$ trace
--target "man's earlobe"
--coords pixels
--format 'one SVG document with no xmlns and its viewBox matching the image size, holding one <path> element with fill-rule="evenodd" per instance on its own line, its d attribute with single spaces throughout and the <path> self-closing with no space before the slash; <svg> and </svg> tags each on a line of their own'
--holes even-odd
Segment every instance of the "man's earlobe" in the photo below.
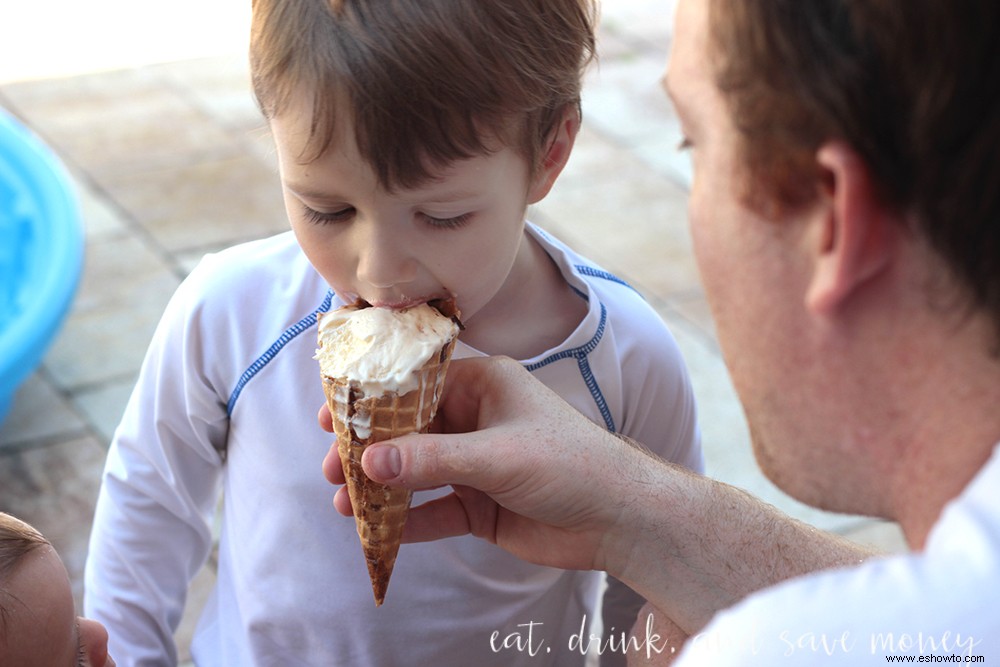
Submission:
<svg viewBox="0 0 1000 667">
<path fill-rule="evenodd" d="M 821 174 L 819 205 L 815 222 L 820 228 L 813 237 L 814 268 L 806 297 L 806 305 L 812 312 L 828 316 L 882 273 L 893 261 L 899 227 L 894 215 L 882 199 L 867 164 L 855 150 L 843 141 L 823 143 L 815 155 Z"/>
</svg>

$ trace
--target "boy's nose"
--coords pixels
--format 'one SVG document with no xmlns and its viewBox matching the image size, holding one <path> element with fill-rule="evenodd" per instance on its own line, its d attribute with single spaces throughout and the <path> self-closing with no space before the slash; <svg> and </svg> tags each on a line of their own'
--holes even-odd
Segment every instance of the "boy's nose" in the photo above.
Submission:
<svg viewBox="0 0 1000 667">
<path fill-rule="evenodd" d="M 415 264 L 407 248 L 405 239 L 398 234 L 386 229 L 379 229 L 379 224 L 370 224 L 367 231 L 359 241 L 357 273 L 358 279 L 376 288 L 387 289 L 411 282 L 415 276 Z"/>
</svg>

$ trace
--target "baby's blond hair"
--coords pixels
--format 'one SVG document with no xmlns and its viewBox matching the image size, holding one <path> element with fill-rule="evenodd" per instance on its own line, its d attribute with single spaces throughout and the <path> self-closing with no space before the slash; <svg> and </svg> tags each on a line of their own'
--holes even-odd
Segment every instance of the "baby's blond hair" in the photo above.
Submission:
<svg viewBox="0 0 1000 667">
<path fill-rule="evenodd" d="M 0 647 L 6 646 L 6 636 L 7 620 L 9 613 L 9 602 L 12 598 L 7 589 L 7 580 L 20 565 L 28 554 L 49 545 L 48 541 L 32 526 L 6 513 L 0 512 Z"/>
</svg>

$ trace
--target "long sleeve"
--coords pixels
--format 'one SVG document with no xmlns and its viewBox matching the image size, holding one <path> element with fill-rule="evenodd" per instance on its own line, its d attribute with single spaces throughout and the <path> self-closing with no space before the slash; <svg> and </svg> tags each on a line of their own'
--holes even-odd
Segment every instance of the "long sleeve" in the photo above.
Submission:
<svg viewBox="0 0 1000 667">
<path fill-rule="evenodd" d="M 85 576 L 85 614 L 102 622 L 109 629 L 111 653 L 121 665 L 175 665 L 178 659 L 172 635 L 181 618 L 189 582 L 206 560 L 212 545 L 211 524 L 217 499 L 227 427 L 226 407 L 210 377 L 211 362 L 201 330 L 201 310 L 191 297 L 193 291 L 186 283 L 175 294 L 152 340 L 137 383 L 109 451 L 94 519 Z"/>
<path fill-rule="evenodd" d="M 381 608 L 374 607 L 353 520 L 339 516 L 329 504 L 333 491 L 319 470 L 331 437 L 316 424 L 315 411 L 323 400 L 315 361 L 314 312 L 338 306 L 289 233 L 223 251 L 194 270 L 172 301 L 155 336 L 135 392 L 111 448 L 96 517 L 87 576 L 86 609 L 109 627 L 112 653 L 121 665 L 174 665 L 173 632 L 183 609 L 187 587 L 212 547 L 212 521 L 220 486 L 225 494 L 219 526 L 218 576 L 191 643 L 192 656 L 201 665 L 385 665 L 390 664 L 583 666 L 586 657 L 569 643 L 595 620 L 603 575 L 532 566 L 473 536 L 406 547 L 396 564 L 391 596 Z M 654 311 L 630 288 L 553 242 L 539 237 L 570 283 L 588 303 L 587 317 L 565 342 L 526 363 L 545 382 L 595 422 L 642 441 L 657 453 L 683 465 L 701 465 L 689 386 L 670 334 Z M 491 633 L 517 633 L 530 621 L 542 632 L 552 652 L 536 656 L 491 646 Z M 622 586 L 623 597 L 609 594 L 605 610 L 631 620 L 613 622 L 627 632 L 641 600 Z M 443 490 L 419 492 L 417 503 L 437 497 Z M 460 344 L 466 357 L 477 352 Z M 372 632 L 376 624 L 393 632 Z"/>
</svg>

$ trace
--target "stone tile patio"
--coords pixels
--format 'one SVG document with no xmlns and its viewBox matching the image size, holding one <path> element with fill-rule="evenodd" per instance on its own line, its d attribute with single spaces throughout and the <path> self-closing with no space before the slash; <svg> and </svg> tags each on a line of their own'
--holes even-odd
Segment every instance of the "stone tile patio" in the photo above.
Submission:
<svg viewBox="0 0 1000 667">
<path fill-rule="evenodd" d="M 90 522 L 106 448 L 127 400 L 152 330 L 173 290 L 204 253 L 287 229 L 268 134 L 251 97 L 244 56 L 236 52 L 207 58 L 179 60 L 69 77 L 0 81 L 0 106 L 15 114 L 58 152 L 73 175 L 87 229 L 85 270 L 78 297 L 65 326 L 39 370 L 22 386 L 9 417 L 0 427 L 0 507 L 39 526 L 63 554 L 79 600 Z M 636 286 L 671 325 L 689 365 L 698 399 L 710 474 L 747 489 L 799 518 L 888 550 L 903 548 L 897 528 L 884 522 L 818 512 L 792 501 L 764 479 L 753 462 L 745 423 L 721 359 L 690 248 L 685 211 L 689 168 L 677 151 L 677 123 L 658 86 L 669 42 L 669 14 L 662 0 L 617 0 L 604 8 L 600 65 L 589 74 L 584 97 L 584 126 L 574 156 L 554 192 L 528 216 Z M 192 586 L 192 600 L 178 635 L 184 657 L 197 610 L 212 585 L 212 560 Z"/>
</svg>

